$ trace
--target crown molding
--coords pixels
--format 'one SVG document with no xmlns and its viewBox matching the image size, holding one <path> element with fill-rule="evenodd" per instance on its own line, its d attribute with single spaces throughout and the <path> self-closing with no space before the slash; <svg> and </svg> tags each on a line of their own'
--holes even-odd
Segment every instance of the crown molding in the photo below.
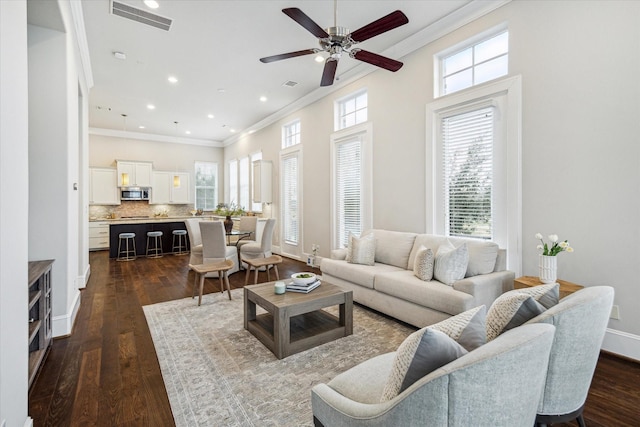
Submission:
<svg viewBox="0 0 640 427">
<path fill-rule="evenodd" d="M 125 139 L 129 139 L 149 141 L 175 143 L 181 144 L 205 146 L 217 148 L 221 148 L 224 146 L 222 142 L 217 141 L 192 138 L 185 138 L 162 135 L 125 131 L 91 127 L 88 129 L 89 135 L 96 135 L 113 137 Z"/>
</svg>

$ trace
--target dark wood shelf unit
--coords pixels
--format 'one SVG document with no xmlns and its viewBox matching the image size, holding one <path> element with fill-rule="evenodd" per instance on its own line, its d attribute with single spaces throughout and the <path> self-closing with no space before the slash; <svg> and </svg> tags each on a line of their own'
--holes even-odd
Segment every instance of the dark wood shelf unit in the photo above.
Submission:
<svg viewBox="0 0 640 427">
<path fill-rule="evenodd" d="M 29 386 L 30 388 L 38 372 L 48 353 L 52 342 L 51 271 L 54 260 L 42 260 L 40 261 L 31 261 L 28 265 L 28 293 L 29 297 L 28 306 L 28 319 L 29 323 L 28 332 L 29 358 L 28 362 L 29 372 Z"/>
</svg>

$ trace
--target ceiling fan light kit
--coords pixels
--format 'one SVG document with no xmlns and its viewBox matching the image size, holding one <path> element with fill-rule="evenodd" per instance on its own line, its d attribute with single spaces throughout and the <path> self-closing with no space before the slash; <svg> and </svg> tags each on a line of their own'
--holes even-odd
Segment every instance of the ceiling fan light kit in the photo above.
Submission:
<svg viewBox="0 0 640 427">
<path fill-rule="evenodd" d="M 346 28 L 338 26 L 335 22 L 333 27 L 329 27 L 326 31 L 322 28 L 298 8 L 286 8 L 281 11 L 318 38 L 320 48 L 308 49 L 260 58 L 260 62 L 267 63 L 326 51 L 329 55 L 325 62 L 320 86 L 329 86 L 333 84 L 339 59 L 344 51 L 352 58 L 393 72 L 397 71 L 403 66 L 402 62 L 368 51 L 352 47 L 356 44 L 408 23 L 408 18 L 401 11 L 397 10 L 353 32 Z M 334 5 L 334 21 L 337 7 L 337 1 Z"/>
</svg>

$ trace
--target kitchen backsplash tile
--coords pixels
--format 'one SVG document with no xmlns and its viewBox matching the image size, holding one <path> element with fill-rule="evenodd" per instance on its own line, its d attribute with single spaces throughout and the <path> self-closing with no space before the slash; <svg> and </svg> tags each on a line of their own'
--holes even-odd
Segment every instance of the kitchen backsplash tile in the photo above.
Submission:
<svg viewBox="0 0 640 427">
<path fill-rule="evenodd" d="M 114 213 L 117 218 L 136 216 L 146 216 L 153 217 L 157 215 L 165 214 L 170 217 L 179 216 L 187 216 L 191 215 L 190 211 L 194 209 L 192 205 L 151 205 L 146 201 L 126 201 L 119 205 L 115 206 L 109 205 L 93 205 L 89 206 L 89 217 L 101 219 L 109 216 Z M 211 212 L 205 212 L 208 214 Z"/>
</svg>

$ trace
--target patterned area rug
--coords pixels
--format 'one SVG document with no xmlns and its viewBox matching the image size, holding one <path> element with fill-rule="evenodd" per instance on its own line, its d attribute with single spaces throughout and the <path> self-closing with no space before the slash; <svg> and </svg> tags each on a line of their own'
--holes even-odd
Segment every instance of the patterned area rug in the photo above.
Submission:
<svg viewBox="0 0 640 427">
<path fill-rule="evenodd" d="M 147 306 L 144 310 L 155 346 L 175 420 L 177 426 L 312 426 L 310 391 L 315 384 L 327 382 L 340 373 L 374 356 L 395 350 L 413 330 L 408 327 L 358 306 L 354 306 L 354 334 L 300 353 L 279 360 L 243 327 L 243 289 L 232 290 L 232 300 L 225 294 L 218 293 L 204 295 L 202 305 L 198 308 L 196 299 L 189 298 Z M 337 310 L 333 307 L 327 310 L 336 314 Z"/>
</svg>

